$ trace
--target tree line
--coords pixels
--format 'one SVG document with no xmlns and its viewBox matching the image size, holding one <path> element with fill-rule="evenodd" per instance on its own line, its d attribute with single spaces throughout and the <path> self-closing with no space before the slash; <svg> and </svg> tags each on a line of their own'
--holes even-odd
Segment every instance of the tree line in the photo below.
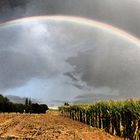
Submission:
<svg viewBox="0 0 140 140">
<path fill-rule="evenodd" d="M 25 104 L 16 103 L 12 103 L 8 98 L 1 95 L 0 96 L 0 112 L 7 112 L 9 113 L 14 112 L 18 113 L 16 112 L 23 113 L 46 113 L 47 109 L 48 111 L 48 106 L 45 104 L 32 103 L 32 101 L 30 99 L 26 98 L 25 103 Z"/>
</svg>

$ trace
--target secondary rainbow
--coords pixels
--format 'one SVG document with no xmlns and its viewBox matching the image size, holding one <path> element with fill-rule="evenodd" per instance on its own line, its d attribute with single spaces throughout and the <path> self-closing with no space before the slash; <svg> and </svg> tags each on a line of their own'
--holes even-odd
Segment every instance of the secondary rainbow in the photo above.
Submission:
<svg viewBox="0 0 140 140">
<path fill-rule="evenodd" d="M 5 22 L 0 24 L 1 25 L 5 25 L 14 24 L 27 22 L 41 20 L 47 20 L 62 21 L 71 22 L 84 25 L 89 26 L 93 26 L 91 27 L 97 28 L 111 32 L 123 38 L 136 44 L 140 46 L 140 39 L 134 36 L 129 33 L 115 27 L 111 25 L 100 22 L 95 20 L 78 17 L 68 16 L 56 15 L 58 16 L 40 16 L 28 17 L 14 20 Z"/>
</svg>

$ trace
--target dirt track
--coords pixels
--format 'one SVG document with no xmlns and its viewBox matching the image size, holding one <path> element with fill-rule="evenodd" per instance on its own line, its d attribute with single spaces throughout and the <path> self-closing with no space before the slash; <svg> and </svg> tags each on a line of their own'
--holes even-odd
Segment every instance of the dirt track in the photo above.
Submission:
<svg viewBox="0 0 140 140">
<path fill-rule="evenodd" d="M 117 138 L 110 135 L 100 130 L 94 128 L 90 128 L 90 127 L 84 124 L 65 118 L 61 116 L 56 112 L 48 112 L 48 113 L 43 115 L 42 113 L 41 115 L 35 114 L 0 114 L 0 140 L 3 139 L 13 140 L 14 139 L 24 139 L 51 140 L 57 140 L 55 139 L 62 140 L 122 140 L 119 138 Z"/>
</svg>

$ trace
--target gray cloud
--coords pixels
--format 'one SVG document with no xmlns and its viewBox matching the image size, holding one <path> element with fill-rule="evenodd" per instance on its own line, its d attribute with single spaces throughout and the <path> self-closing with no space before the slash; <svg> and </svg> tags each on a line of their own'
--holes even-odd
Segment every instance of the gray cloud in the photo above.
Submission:
<svg viewBox="0 0 140 140">
<path fill-rule="evenodd" d="M 0 26 L 0 90 L 4 92 L 5 90 L 21 87 L 33 79 L 40 79 L 45 86 L 39 92 L 45 99 L 56 101 L 60 99 L 63 101 L 67 99 L 72 102 L 75 97 L 80 96 L 86 93 L 104 98 L 117 97 L 123 98 L 132 96 L 139 97 L 139 87 L 140 79 L 139 75 L 140 67 L 140 51 L 139 46 L 114 34 L 110 32 L 88 27 L 76 25 L 72 23 L 60 22 L 57 23 L 53 21 L 47 22 L 36 21 L 36 22 L 4 26 Z M 6 0 L 4 2 L 0 1 L 0 22 L 7 20 L 29 16 L 44 15 L 63 15 L 80 16 L 97 20 L 107 23 L 122 29 L 140 38 L 140 19 L 139 14 L 140 2 L 137 0 L 132 1 L 126 0 L 121 1 L 105 0 L 82 0 L 78 1 L 72 0 L 67 1 L 65 0 L 35 0 L 33 1 L 29 0 L 14 3 Z M 90 100 L 85 98 L 86 101 Z"/>
<path fill-rule="evenodd" d="M 140 21 L 139 12 L 140 4 L 139 0 L 130 1 L 130 0 L 117 1 L 111 0 L 107 0 L 101 1 L 103 0 L 83 0 L 77 1 L 79 0 L 68 0 L 70 1 L 62 0 L 36 0 L 31 2 L 30 1 L 29 5 L 32 5 L 33 9 L 31 8 L 29 8 L 30 12 L 26 12 L 30 15 L 35 15 L 58 14 L 67 15 L 80 16 L 97 20 L 111 24 L 117 27 L 125 30 L 139 37 L 140 37 L 140 31 L 139 27 Z M 46 5 L 44 4 L 45 2 L 46 4 Z"/>
<path fill-rule="evenodd" d="M 88 26 L 66 22 L 65 21 L 59 22 L 54 22 L 53 20 L 43 21 L 33 21 L 35 22 L 18 23 L 14 25 L 9 25 L 1 26 L 0 31 L 0 89 L 4 91 L 21 87 L 33 79 L 40 79 L 44 85 L 38 92 L 41 92 L 38 97 L 42 96 L 44 101 L 46 100 L 50 101 L 64 100 L 74 102 L 74 98 L 85 94 L 85 96 L 89 94 L 98 96 L 97 99 L 115 97 L 113 98 L 120 97 L 118 98 L 131 97 L 132 95 L 139 98 L 139 87 L 140 79 L 139 75 L 140 67 L 140 50 L 139 46 L 130 41 L 120 37 L 112 32 L 103 30 Z"/>
<path fill-rule="evenodd" d="M 74 92 L 68 97 L 73 96 L 77 93 L 78 89 L 72 86 L 75 82 L 65 74 L 74 71 L 74 66 L 70 65 L 66 60 L 72 56 L 76 56 L 78 52 L 87 50 L 89 48 L 84 48 L 85 40 L 87 40 L 86 36 L 83 32 L 80 36 L 82 27 L 76 28 L 79 26 L 73 24 L 71 29 L 71 23 L 68 24 L 50 21 L 44 23 L 40 21 L 39 21 L 29 23 L 21 24 L 1 26 L 0 31 L 0 66 L 1 64 L 0 73 L 0 89 L 2 91 L 20 87 L 24 85 L 29 81 L 33 79 L 39 79 L 46 82 L 46 87 L 44 93 L 46 93 L 53 97 L 55 95 L 56 99 L 62 94 L 63 98 L 67 97 L 67 93 L 64 97 L 64 92 L 69 88 L 68 95 L 74 90 Z M 77 84 L 83 83 L 78 76 L 74 76 L 79 80 Z M 77 30 L 75 36 L 73 36 L 74 30 Z M 81 41 L 82 37 L 84 39 Z M 87 33 L 89 32 L 85 30 Z M 31 94 L 33 93 L 28 93 Z M 47 95 L 42 95 L 45 96 Z"/>
<path fill-rule="evenodd" d="M 120 97 L 116 95 L 112 95 L 98 94 L 93 94 L 89 93 L 91 94 L 78 95 L 73 102 L 73 103 L 77 104 L 82 103 L 93 103 L 100 100 L 104 101 L 107 100 L 113 100 L 111 99 L 116 100 L 120 99 Z"/>
<path fill-rule="evenodd" d="M 139 87 L 140 77 L 139 79 L 140 60 L 139 56 L 140 54 L 139 47 L 131 47 L 133 46 L 126 44 L 128 45 L 117 43 L 111 44 L 109 45 L 105 44 L 103 40 L 102 41 L 103 44 L 98 46 L 94 52 L 83 53 L 79 54 L 79 56 L 74 58 L 70 58 L 69 61 L 72 65 L 76 65 L 75 72 L 78 73 L 83 73 L 82 78 L 82 80 L 86 82 L 88 85 L 100 88 L 101 87 L 110 87 L 114 89 L 118 89 L 121 94 L 122 98 L 124 96 L 135 96 L 139 97 Z"/>
<path fill-rule="evenodd" d="M 0 8 L 1 10 L 1 21 L 4 17 L 4 21 L 6 19 L 10 19 L 24 17 L 28 16 L 45 15 L 60 15 L 58 14 L 66 15 L 70 15 L 84 17 L 93 19 L 110 24 L 117 27 L 127 31 L 128 32 L 135 35 L 135 36 L 140 37 L 140 28 L 139 30 L 140 21 L 139 12 L 140 4 L 139 0 L 132 0 L 134 1 L 126 0 L 121 1 L 107 0 L 103 0 L 105 1 L 99 0 L 66 0 L 32 0 L 24 0 L 16 1 L 6 0 L 1 2 L 2 7 Z"/>
<path fill-rule="evenodd" d="M 25 104 L 26 97 L 21 97 L 12 95 L 8 95 L 6 96 L 11 102 L 16 103 L 20 103 Z M 34 103 L 41 103 L 41 101 L 34 99 L 31 98 L 31 101 Z"/>
</svg>

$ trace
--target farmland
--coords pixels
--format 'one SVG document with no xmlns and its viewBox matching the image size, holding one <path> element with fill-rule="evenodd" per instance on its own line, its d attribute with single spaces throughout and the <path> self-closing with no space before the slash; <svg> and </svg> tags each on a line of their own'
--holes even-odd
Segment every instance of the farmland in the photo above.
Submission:
<svg viewBox="0 0 140 140">
<path fill-rule="evenodd" d="M 113 136 L 103 131 L 89 126 L 80 122 L 72 120 L 68 118 L 62 116 L 56 111 L 49 111 L 45 114 L 32 114 L 8 113 L 1 113 L 0 116 L 0 139 L 27 139 L 47 140 L 54 140 L 56 139 L 61 140 L 93 140 L 120 140 L 122 139 Z"/>
<path fill-rule="evenodd" d="M 88 104 L 70 105 L 66 105 L 59 107 L 59 111 L 61 112 L 62 116 L 64 116 L 80 122 L 82 122 L 89 125 L 90 126 L 98 128 L 103 129 L 107 132 L 117 136 L 121 137 L 125 139 L 135 140 L 139 140 L 140 138 L 140 102 L 139 100 L 129 99 L 130 100 L 120 101 L 101 101 L 94 104 Z"/>
</svg>

